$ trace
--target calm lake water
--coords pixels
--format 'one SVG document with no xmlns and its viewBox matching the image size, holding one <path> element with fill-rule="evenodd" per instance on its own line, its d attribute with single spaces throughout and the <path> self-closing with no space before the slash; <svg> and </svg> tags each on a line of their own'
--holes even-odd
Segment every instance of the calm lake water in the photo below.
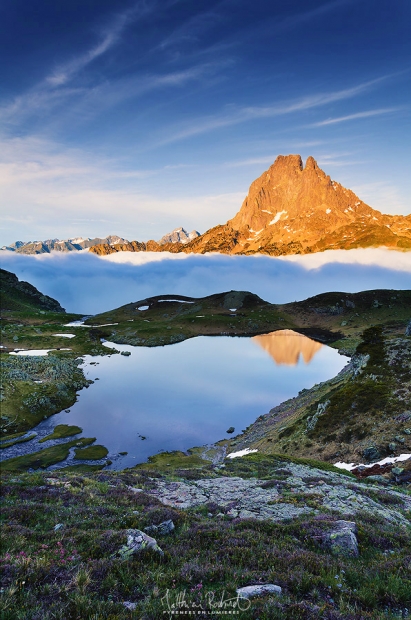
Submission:
<svg viewBox="0 0 411 620">
<path fill-rule="evenodd" d="M 107 446 L 112 460 L 120 451 L 127 451 L 129 455 L 116 458 L 111 467 L 119 469 L 143 462 L 151 455 L 161 451 L 182 450 L 216 441 L 228 436 L 226 430 L 233 425 L 236 435 L 259 416 L 303 389 L 335 376 L 347 362 L 347 358 L 340 355 L 334 350 L 292 332 L 286 331 L 254 338 L 226 337 L 198 337 L 173 345 L 151 348 L 105 343 L 118 350 L 131 351 L 131 356 L 85 357 L 84 369 L 87 378 L 98 381 L 80 392 L 77 401 L 68 412 L 62 412 L 41 423 L 40 429 L 51 428 L 62 423 L 79 425 L 83 430 L 83 436 L 97 438 L 97 443 Z"/>
</svg>

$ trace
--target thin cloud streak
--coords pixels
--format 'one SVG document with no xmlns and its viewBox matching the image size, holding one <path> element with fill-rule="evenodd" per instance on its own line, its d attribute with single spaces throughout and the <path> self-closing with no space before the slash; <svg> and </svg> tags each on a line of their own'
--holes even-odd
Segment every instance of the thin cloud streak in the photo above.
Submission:
<svg viewBox="0 0 411 620">
<path fill-rule="evenodd" d="M 392 76 L 390 75 L 385 75 L 350 88 L 326 93 L 321 93 L 304 97 L 281 105 L 277 105 L 260 107 L 246 107 L 227 113 L 218 116 L 202 118 L 183 129 L 157 142 L 154 146 L 160 146 L 205 133 L 221 128 L 231 126 L 258 119 L 274 117 L 317 108 L 329 104 L 355 97 L 361 94 Z"/>
<path fill-rule="evenodd" d="M 120 40 L 121 35 L 127 26 L 138 18 L 146 15 L 152 12 L 157 3 L 148 3 L 145 1 L 138 3 L 133 7 L 117 15 L 114 19 L 112 24 L 102 34 L 102 39 L 98 44 L 91 48 L 85 53 L 80 55 L 69 62 L 57 68 L 52 75 L 48 76 L 45 81 L 53 87 L 57 87 L 62 85 L 69 81 L 74 75 L 91 63 L 96 59 L 104 54 Z"/>
<path fill-rule="evenodd" d="M 372 117 L 390 113 L 398 111 L 402 109 L 402 107 L 395 107 L 391 108 L 386 108 L 374 110 L 365 111 L 352 114 L 341 117 L 333 118 L 311 124 L 310 127 L 319 127 L 336 124 L 343 122 L 364 118 Z"/>
</svg>

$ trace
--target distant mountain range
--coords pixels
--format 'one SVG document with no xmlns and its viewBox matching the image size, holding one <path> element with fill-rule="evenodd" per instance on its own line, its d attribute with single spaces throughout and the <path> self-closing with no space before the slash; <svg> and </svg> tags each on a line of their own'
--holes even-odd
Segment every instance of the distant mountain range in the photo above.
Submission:
<svg viewBox="0 0 411 620">
<path fill-rule="evenodd" d="M 259 253 L 271 255 L 305 254 L 331 249 L 348 249 L 384 246 L 401 250 L 411 250 L 411 215 L 385 215 L 367 205 L 350 190 L 330 178 L 318 165 L 312 156 L 308 158 L 304 167 L 300 155 L 278 156 L 270 168 L 251 184 L 249 191 L 238 213 L 225 224 L 217 226 L 186 243 L 176 241 L 159 244 L 152 242 L 132 242 L 126 249 L 133 251 L 163 251 L 191 253 L 217 252 L 231 254 L 252 254 Z M 121 245 L 102 246 L 96 245 L 89 250 L 99 255 L 121 251 Z"/>
<path fill-rule="evenodd" d="M 105 238 L 87 238 L 79 237 L 65 240 L 53 239 L 42 241 L 17 241 L 7 246 L 3 246 L 0 250 L 7 250 L 22 254 L 38 254 L 54 252 L 68 252 L 85 250 L 96 246 L 113 247 L 117 247 L 116 251 L 122 251 L 127 250 L 136 251 L 136 242 L 129 242 L 128 240 L 116 235 L 111 235 Z M 159 246 L 172 243 L 186 244 L 200 235 L 200 233 L 194 230 L 188 233 L 184 228 L 180 227 L 165 235 L 157 242 L 153 241 L 151 243 Z"/>
<path fill-rule="evenodd" d="M 53 240 L 24 243 L 20 241 L 1 249 L 28 254 L 35 254 L 54 251 L 88 250 L 99 255 L 105 255 L 121 251 L 142 251 L 198 253 L 215 252 L 244 255 L 259 253 L 271 255 L 305 254 L 331 249 L 347 249 L 385 246 L 399 250 L 411 250 L 411 215 L 387 215 L 371 208 L 350 190 L 330 178 L 318 165 L 312 156 L 308 158 L 304 166 L 300 155 L 278 156 L 273 165 L 251 184 L 249 191 L 238 213 L 225 224 L 215 226 L 201 235 L 196 230 L 189 233 L 183 228 L 177 228 L 165 235 L 158 241 L 131 241 L 115 236 L 110 236 L 104 239 L 83 239 Z"/>
<path fill-rule="evenodd" d="M 3 246 L 0 250 L 8 250 L 23 254 L 36 254 L 49 253 L 53 251 L 63 252 L 78 251 L 90 248 L 95 245 L 106 244 L 114 245 L 128 241 L 115 235 L 112 235 L 105 238 L 87 238 L 79 237 L 65 240 L 53 239 L 42 241 L 27 241 L 29 242 L 18 241 L 8 246 Z"/>
</svg>

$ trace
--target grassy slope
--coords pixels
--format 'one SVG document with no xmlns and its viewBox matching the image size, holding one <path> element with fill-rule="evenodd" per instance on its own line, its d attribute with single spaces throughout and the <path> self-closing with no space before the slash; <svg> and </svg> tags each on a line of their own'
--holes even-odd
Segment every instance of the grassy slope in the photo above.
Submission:
<svg viewBox="0 0 411 620">
<path fill-rule="evenodd" d="M 287 328 L 295 330 L 332 345 L 353 352 L 364 329 L 372 325 L 392 323 L 402 328 L 410 318 L 411 291 L 378 290 L 352 294 L 335 292 L 322 294 L 300 302 L 278 305 L 269 303 L 250 293 L 233 291 L 200 298 L 167 295 L 154 297 L 125 305 L 117 309 L 97 315 L 87 322 L 100 326 L 99 332 L 104 337 L 115 342 L 135 345 L 152 346 L 171 343 L 200 335 L 254 335 Z M 147 305 L 148 309 L 142 312 L 138 308 Z M 102 326 L 108 323 L 118 323 L 111 326 Z M 230 308 L 236 308 L 236 313 L 231 312 Z M 167 301 L 168 298 L 181 301 Z"/>
<path fill-rule="evenodd" d="M 156 620 L 163 616 L 165 591 L 202 605 L 202 593 L 214 593 L 216 599 L 235 596 L 235 587 L 255 583 L 275 583 L 283 586 L 283 596 L 255 599 L 249 610 L 239 613 L 238 618 L 280 619 L 377 620 L 397 617 L 391 611 L 410 607 L 410 532 L 364 513 L 357 516 L 360 558 L 335 558 L 318 544 L 319 537 L 336 517 L 324 513 L 321 518 L 305 517 L 283 524 L 216 517 L 219 506 L 204 506 L 186 511 L 167 508 L 146 493 L 133 493 L 129 486 L 149 490 L 157 476 L 178 480 L 223 475 L 201 458 L 201 450 L 188 456 L 177 453 L 158 455 L 134 471 L 96 473 L 86 466 L 51 473 L 3 474 L 2 545 L 2 585 L 0 607 L 3 620 L 92 619 L 142 618 Z M 113 331 L 103 327 L 95 329 L 93 337 L 83 328 L 66 328 L 77 335 L 76 339 L 66 340 L 60 346 L 75 346 L 75 352 L 100 353 L 99 337 L 135 344 L 155 345 L 201 334 L 221 333 L 254 334 L 285 327 L 304 332 L 314 329 L 316 337 L 352 352 L 357 345 L 365 346 L 360 334 L 370 322 L 388 325 L 382 339 L 399 337 L 409 316 L 410 292 L 389 292 L 390 298 L 383 307 L 374 307 L 375 293 L 368 293 L 355 300 L 359 312 L 344 305 L 342 314 L 335 314 L 338 298 L 322 296 L 297 304 L 273 307 L 253 296 L 248 300 L 217 295 L 188 305 L 170 303 L 166 309 L 157 303 L 144 317 L 134 310 L 135 304 L 95 318 L 92 323 L 121 322 Z M 6 342 L 16 347 L 13 335 L 31 347 L 42 348 L 69 317 L 34 308 L 2 313 L 6 323 Z M 125 541 L 127 527 L 140 528 L 172 517 L 177 530 L 172 537 L 157 537 L 166 557 L 164 561 L 145 554 L 132 561 L 123 561 L 114 554 Z M 75 353 L 62 353 L 45 363 L 44 358 L 32 363 L 15 357 L 15 374 L 3 405 L 32 398 L 38 403 L 36 376 L 46 380 L 51 369 L 58 368 L 58 359 L 75 361 Z M 281 485 L 281 459 L 292 457 L 266 457 L 259 455 L 227 462 L 224 475 L 263 478 L 270 484 L 278 467 Z M 136 604 L 135 612 L 127 611 L 121 603 L 129 600 Z M 36 422 L 17 415 L 23 429 Z M 237 317 L 230 317 L 229 308 L 238 307 L 244 303 Z M 382 503 L 388 500 L 376 487 L 373 493 Z M 403 378 L 402 366 L 391 370 Z M 86 439 L 75 438 L 72 443 L 86 443 Z M 206 314 L 205 320 L 195 318 L 197 314 Z M 22 380 L 21 373 L 28 372 L 28 379 Z M 58 522 L 64 527 L 53 531 Z M 204 617 L 222 617 L 210 613 Z"/>
<path fill-rule="evenodd" d="M 26 474 L 3 477 L 2 544 L 2 590 L 0 601 L 3 620 L 91 619 L 112 619 L 140 618 L 155 620 L 164 616 L 165 604 L 163 598 L 168 590 L 173 600 L 184 595 L 188 603 L 204 606 L 207 596 L 215 596 L 214 600 L 236 598 L 235 588 L 254 583 L 274 583 L 283 587 L 283 596 L 254 599 L 250 608 L 236 615 L 239 619 L 338 620 L 378 620 L 394 618 L 394 610 L 409 608 L 411 601 L 410 556 L 411 542 L 410 531 L 366 513 L 358 513 L 357 518 L 360 558 L 335 557 L 320 544 L 321 537 L 337 517 L 325 512 L 320 517 L 306 516 L 282 523 L 227 518 L 216 504 L 183 511 L 165 506 L 147 493 L 153 485 L 153 471 L 140 468 L 135 471 L 91 473 L 54 472 L 50 474 Z M 171 518 L 177 527 L 173 535 L 155 535 L 165 554 L 163 560 L 148 553 L 131 560 L 122 560 L 116 553 L 125 542 L 127 528 L 142 528 Z M 283 484 L 286 462 L 258 456 L 228 462 L 223 475 L 262 478 L 268 485 Z M 385 492 L 370 488 L 373 498 L 384 505 L 389 499 Z M 189 474 L 186 470 L 174 470 L 173 479 L 181 479 Z M 197 477 L 222 475 L 210 467 Z M 133 613 L 125 609 L 122 601 L 130 601 L 137 605 Z M 313 470 L 313 481 L 326 475 Z M 208 612 L 202 618 L 222 617 Z M 138 493 L 133 492 L 130 487 L 143 489 Z M 64 526 L 54 531 L 56 523 Z"/>
<path fill-rule="evenodd" d="M 408 406 L 411 401 L 411 339 L 404 336 L 403 330 L 392 325 L 368 328 L 357 346 L 356 355 L 369 356 L 366 366 L 358 371 L 348 367 L 335 378 L 316 386 L 310 390 L 304 390 L 296 397 L 276 407 L 267 416 L 262 416 L 241 435 L 234 438 L 229 445 L 229 451 L 251 447 L 267 454 L 278 452 L 299 456 L 303 455 L 328 461 L 363 462 L 368 448 L 375 447 L 381 457 L 411 452 L 411 413 Z M 325 410 L 318 416 L 319 407 L 324 406 Z M 379 460 L 373 455 L 370 460 Z"/>
<path fill-rule="evenodd" d="M 18 281 L 14 274 L 0 269 L 1 348 L 0 356 L 1 374 L 1 415 L 0 432 L 3 439 L 8 435 L 31 429 L 43 419 L 70 406 L 76 401 L 76 392 L 89 384 L 79 366 L 81 362 L 80 354 L 103 355 L 110 353 L 101 344 L 98 336 L 93 329 L 77 328 L 75 338 L 55 337 L 55 333 L 68 334 L 73 333 L 73 329 L 64 325 L 81 316 L 66 314 L 57 301 L 43 295 L 28 283 Z M 9 357 L 6 352 L 16 349 L 58 349 L 46 357 Z M 67 347 L 71 351 L 60 351 Z"/>
</svg>

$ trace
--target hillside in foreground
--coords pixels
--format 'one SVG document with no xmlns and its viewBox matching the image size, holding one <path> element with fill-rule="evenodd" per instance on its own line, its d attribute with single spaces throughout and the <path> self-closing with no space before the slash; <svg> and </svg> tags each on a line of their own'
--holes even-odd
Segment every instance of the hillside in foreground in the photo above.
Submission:
<svg viewBox="0 0 411 620">
<path fill-rule="evenodd" d="M 89 329 L 65 324 L 80 316 L 66 314 L 57 303 L 5 271 L 1 280 L 4 291 L 1 310 L 3 346 L 0 355 L 2 367 L 2 452 L 31 444 L 30 430 L 39 420 L 73 403 L 77 392 L 88 385 L 81 369 L 81 354 L 114 354 L 100 345 L 100 337 L 143 346 L 156 346 L 203 334 L 252 335 L 285 328 L 312 335 L 352 356 L 344 375 L 306 391 L 269 413 L 237 437 L 185 452 L 160 453 L 134 468 L 118 472 L 105 469 L 107 449 L 81 436 L 82 428 L 58 425 L 38 453 L 4 460 L 1 469 L 2 498 L 0 614 L 3 620 L 113 620 L 173 618 L 182 615 L 214 619 L 233 615 L 241 620 L 390 620 L 407 617 L 411 602 L 411 498 L 407 486 L 411 473 L 411 460 L 363 479 L 323 461 L 331 456 L 319 448 L 333 444 L 332 433 L 352 433 L 337 441 L 358 445 L 363 430 L 380 442 L 374 448 L 386 449 L 386 438 L 396 433 L 390 448 L 394 454 L 408 449 L 411 413 L 406 411 L 410 391 L 409 314 L 411 291 L 370 291 L 358 294 L 328 293 L 297 303 L 275 306 L 248 292 L 231 291 L 199 299 L 171 296 L 149 298 L 92 318 Z M 45 358 L 9 356 L 7 352 L 16 346 L 27 349 L 55 346 L 55 350 Z M 51 471 L 47 467 L 63 462 L 71 449 L 82 456 L 78 465 Z M 70 352 L 62 350 L 64 342 L 53 335 L 75 330 Z M 233 452 L 256 445 L 257 453 L 230 459 Z M 296 457 L 313 451 L 316 441 L 321 460 Z M 304 345 L 300 352 L 309 358 L 315 348 Z M 108 318 L 117 320 L 117 326 L 106 325 Z"/>
</svg>

